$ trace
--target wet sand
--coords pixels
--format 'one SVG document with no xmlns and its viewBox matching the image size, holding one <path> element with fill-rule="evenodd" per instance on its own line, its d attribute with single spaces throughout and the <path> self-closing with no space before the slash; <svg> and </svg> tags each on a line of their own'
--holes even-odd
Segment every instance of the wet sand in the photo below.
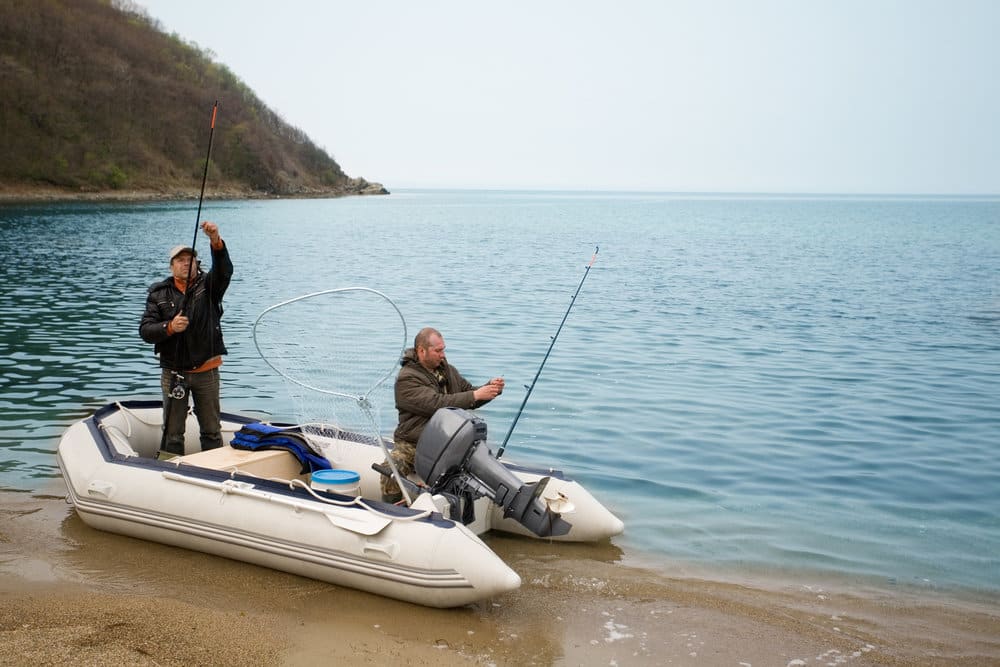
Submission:
<svg viewBox="0 0 1000 667">
<path fill-rule="evenodd" d="M 0 665 L 303 665 L 332 660 L 334 664 L 499 665 L 1000 665 L 1000 600 L 987 596 L 959 600 L 930 591 L 860 589 L 857 585 L 806 580 L 714 582 L 697 573 L 646 566 L 614 545 L 560 545 L 511 537 L 490 537 L 487 542 L 522 576 L 523 586 L 512 594 L 451 611 L 425 608 L 229 560 L 96 531 L 83 524 L 55 488 L 52 494 L 0 493 Z"/>
</svg>

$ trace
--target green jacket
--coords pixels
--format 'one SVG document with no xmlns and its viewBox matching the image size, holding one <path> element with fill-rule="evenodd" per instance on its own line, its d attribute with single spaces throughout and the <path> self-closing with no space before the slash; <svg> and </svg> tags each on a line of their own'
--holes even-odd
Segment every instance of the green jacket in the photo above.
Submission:
<svg viewBox="0 0 1000 667">
<path fill-rule="evenodd" d="M 409 348 L 404 353 L 400 363 L 402 367 L 397 377 L 395 385 L 395 402 L 399 417 L 393 438 L 416 444 L 425 425 L 439 408 L 448 407 L 475 409 L 490 401 L 477 401 L 474 397 L 475 388 L 453 367 L 445 360 L 437 370 L 443 375 L 443 381 L 439 382 L 435 374 L 422 366 L 419 362 L 414 348 Z"/>
</svg>

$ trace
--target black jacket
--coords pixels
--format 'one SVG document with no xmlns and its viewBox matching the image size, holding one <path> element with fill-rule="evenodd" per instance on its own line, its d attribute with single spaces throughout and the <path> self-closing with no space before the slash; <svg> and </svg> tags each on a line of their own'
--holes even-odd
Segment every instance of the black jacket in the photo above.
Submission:
<svg viewBox="0 0 1000 667">
<path fill-rule="evenodd" d="M 185 295 L 175 287 L 173 276 L 153 284 L 148 291 L 144 313 L 140 321 L 139 332 L 143 340 L 153 344 L 162 368 L 181 371 L 196 368 L 212 357 L 226 353 L 221 326 L 221 318 L 223 314 L 222 299 L 230 283 L 234 268 L 225 244 L 221 250 L 212 250 L 212 268 L 207 274 L 199 270 L 187 291 L 187 301 L 183 304 L 190 322 L 186 331 L 170 336 L 167 332 L 167 324 L 180 310 Z"/>
</svg>

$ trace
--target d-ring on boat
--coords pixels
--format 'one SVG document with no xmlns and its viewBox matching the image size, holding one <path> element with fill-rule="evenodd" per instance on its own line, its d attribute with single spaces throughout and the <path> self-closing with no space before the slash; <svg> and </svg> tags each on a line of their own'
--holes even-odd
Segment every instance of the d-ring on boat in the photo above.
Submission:
<svg viewBox="0 0 1000 667">
<path fill-rule="evenodd" d="M 156 458 L 161 436 L 162 407 L 159 401 L 126 400 L 107 405 L 69 427 L 58 444 L 57 458 L 73 505 L 84 523 L 98 529 L 213 554 L 432 607 L 455 607 L 502 594 L 520 586 L 520 577 L 478 537 L 490 529 L 560 541 L 600 541 L 622 532 L 624 524 L 580 485 L 556 471 L 520 467 L 492 457 L 485 443 L 485 424 L 466 410 L 444 409 L 435 414 L 417 445 L 417 473 L 427 484 L 409 486 L 415 496 L 410 507 L 381 503 L 379 472 L 372 467 L 384 460 L 383 444 L 366 435 L 333 429 L 304 441 L 293 426 L 266 423 L 240 414 L 223 414 L 223 447 L 198 452 L 198 424 L 188 414 L 186 454 L 165 461 Z"/>
</svg>

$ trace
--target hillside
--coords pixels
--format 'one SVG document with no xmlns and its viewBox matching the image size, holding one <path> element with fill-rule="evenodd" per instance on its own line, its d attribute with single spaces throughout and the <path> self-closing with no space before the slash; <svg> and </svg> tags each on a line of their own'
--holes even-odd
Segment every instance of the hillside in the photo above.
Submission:
<svg viewBox="0 0 1000 667">
<path fill-rule="evenodd" d="M 387 193 L 379 184 L 347 176 L 332 157 L 262 103 L 234 73 L 194 45 L 167 33 L 137 5 L 127 0 L 1 0 L 0 13 L 0 197 L 13 198 L 103 196 L 126 198 L 197 196 L 202 183 L 213 103 L 219 102 L 206 196 L 327 196 Z"/>
</svg>

